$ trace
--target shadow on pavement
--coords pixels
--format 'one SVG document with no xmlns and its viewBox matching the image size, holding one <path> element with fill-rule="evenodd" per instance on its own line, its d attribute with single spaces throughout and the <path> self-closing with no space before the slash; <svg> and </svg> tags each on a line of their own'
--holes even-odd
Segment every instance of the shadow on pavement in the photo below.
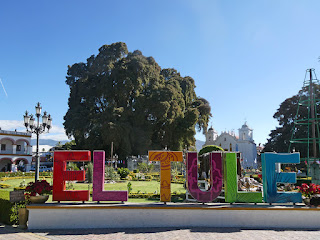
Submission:
<svg viewBox="0 0 320 240">
<path fill-rule="evenodd" d="M 243 230 L 255 230 L 286 231 L 316 231 L 320 232 L 320 230 L 310 229 L 285 229 L 275 228 L 269 229 L 247 228 L 221 228 L 199 227 L 193 228 L 133 228 L 127 229 L 123 228 L 111 229 L 60 229 L 34 230 L 28 232 L 39 233 L 47 233 L 47 235 L 75 235 L 106 234 L 110 234 L 119 233 L 130 234 L 153 233 L 157 233 L 174 231 L 179 230 L 186 230 L 191 232 L 216 233 L 231 233 L 240 232 Z"/>
<path fill-rule="evenodd" d="M 25 232 L 26 230 L 21 229 L 16 226 L 4 225 L 3 226 L 0 222 L 0 234 L 4 234 L 17 233 Z"/>
<path fill-rule="evenodd" d="M 180 230 L 184 230 L 196 233 L 196 232 L 203 233 L 233 233 L 240 232 L 246 230 L 251 230 L 276 231 L 280 232 L 285 231 L 303 231 L 320 232 L 320 230 L 314 229 L 301 229 L 267 228 L 262 229 L 260 228 L 217 228 L 205 227 L 183 228 L 131 228 L 125 229 L 127 228 L 102 229 L 52 229 L 30 230 L 26 230 L 20 229 L 16 226 L 0 225 L 0 234 L 22 233 L 24 232 L 37 233 L 44 233 L 49 236 L 52 235 L 87 235 L 94 234 L 96 235 L 121 233 L 126 234 L 157 233 L 175 231 Z"/>
</svg>

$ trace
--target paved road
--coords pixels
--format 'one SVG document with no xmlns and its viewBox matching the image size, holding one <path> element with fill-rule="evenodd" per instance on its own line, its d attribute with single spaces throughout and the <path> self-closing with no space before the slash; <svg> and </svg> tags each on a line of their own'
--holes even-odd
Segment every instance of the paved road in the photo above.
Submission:
<svg viewBox="0 0 320 240">
<path fill-rule="evenodd" d="M 164 228 L 129 229 L 110 229 L 66 230 L 52 230 L 30 231 L 25 231 L 9 226 L 0 226 L 0 239 L 11 240 L 40 239 L 48 239 L 57 240 L 64 239 L 73 240 L 84 239 L 88 240 L 109 239 L 149 239 L 147 240 L 158 239 L 198 239 L 196 240 L 205 239 L 249 239 L 259 240 L 266 239 L 288 239 L 293 240 L 297 239 L 301 240 L 310 239 L 320 239 L 320 230 L 297 230 L 299 231 L 291 230 L 257 230 L 233 228 L 190 228 L 186 229 Z"/>
</svg>

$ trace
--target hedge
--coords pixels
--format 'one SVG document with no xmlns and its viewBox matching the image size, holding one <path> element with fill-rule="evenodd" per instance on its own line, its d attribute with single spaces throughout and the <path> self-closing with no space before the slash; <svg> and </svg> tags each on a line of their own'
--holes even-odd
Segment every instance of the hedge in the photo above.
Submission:
<svg viewBox="0 0 320 240">
<path fill-rule="evenodd" d="M 160 200 L 160 194 L 148 193 L 129 193 L 128 196 L 130 198 L 146 198 L 150 200 Z M 181 201 L 185 200 L 185 194 L 181 194 L 173 193 L 171 195 L 171 201 Z"/>
<path fill-rule="evenodd" d="M 17 171 L 19 172 L 0 172 L 0 178 L 5 177 L 22 177 L 26 176 L 33 177 L 35 176 L 35 173 L 33 172 L 23 172 Z M 44 177 L 51 176 L 54 174 L 51 172 L 40 172 L 39 174 L 40 178 L 42 176 Z"/>
<path fill-rule="evenodd" d="M 7 184 L 0 183 L 0 189 L 10 188 L 11 185 Z"/>
</svg>

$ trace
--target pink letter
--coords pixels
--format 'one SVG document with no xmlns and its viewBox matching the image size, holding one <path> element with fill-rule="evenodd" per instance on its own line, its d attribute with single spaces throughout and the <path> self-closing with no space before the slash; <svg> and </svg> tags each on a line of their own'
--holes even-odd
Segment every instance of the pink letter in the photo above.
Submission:
<svg viewBox="0 0 320 240">
<path fill-rule="evenodd" d="M 104 191 L 104 187 L 105 165 L 105 152 L 103 151 L 94 151 L 94 160 L 93 181 L 93 193 L 92 200 L 95 201 L 128 201 L 128 192 L 126 191 Z"/>
<path fill-rule="evenodd" d="M 210 153 L 210 187 L 208 191 L 203 191 L 199 189 L 198 184 L 198 179 L 197 175 L 198 171 L 197 162 L 197 152 L 189 152 L 187 155 L 187 162 L 188 180 L 187 178 L 188 184 L 188 190 L 191 195 L 195 199 L 200 202 L 210 202 L 219 196 L 222 189 L 222 158 L 220 152 L 214 153 Z"/>
</svg>

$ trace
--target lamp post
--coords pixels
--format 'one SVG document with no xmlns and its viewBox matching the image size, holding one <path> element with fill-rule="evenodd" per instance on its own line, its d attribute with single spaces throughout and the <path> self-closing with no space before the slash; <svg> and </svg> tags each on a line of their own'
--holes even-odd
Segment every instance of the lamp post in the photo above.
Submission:
<svg viewBox="0 0 320 240">
<path fill-rule="evenodd" d="M 26 110 L 24 117 L 24 124 L 27 130 L 27 132 L 30 132 L 36 134 L 37 138 L 36 158 L 35 175 L 35 181 L 39 181 L 39 168 L 40 164 L 39 149 L 39 135 L 43 133 L 47 130 L 48 132 L 52 125 L 52 119 L 49 113 L 49 115 L 48 116 L 46 110 L 41 116 L 41 112 L 42 108 L 39 102 L 38 102 L 35 108 L 36 112 L 37 122 L 35 122 L 35 120 L 32 114 L 28 116 L 28 112 Z M 42 124 L 40 124 L 40 118 L 42 115 Z"/>
</svg>

